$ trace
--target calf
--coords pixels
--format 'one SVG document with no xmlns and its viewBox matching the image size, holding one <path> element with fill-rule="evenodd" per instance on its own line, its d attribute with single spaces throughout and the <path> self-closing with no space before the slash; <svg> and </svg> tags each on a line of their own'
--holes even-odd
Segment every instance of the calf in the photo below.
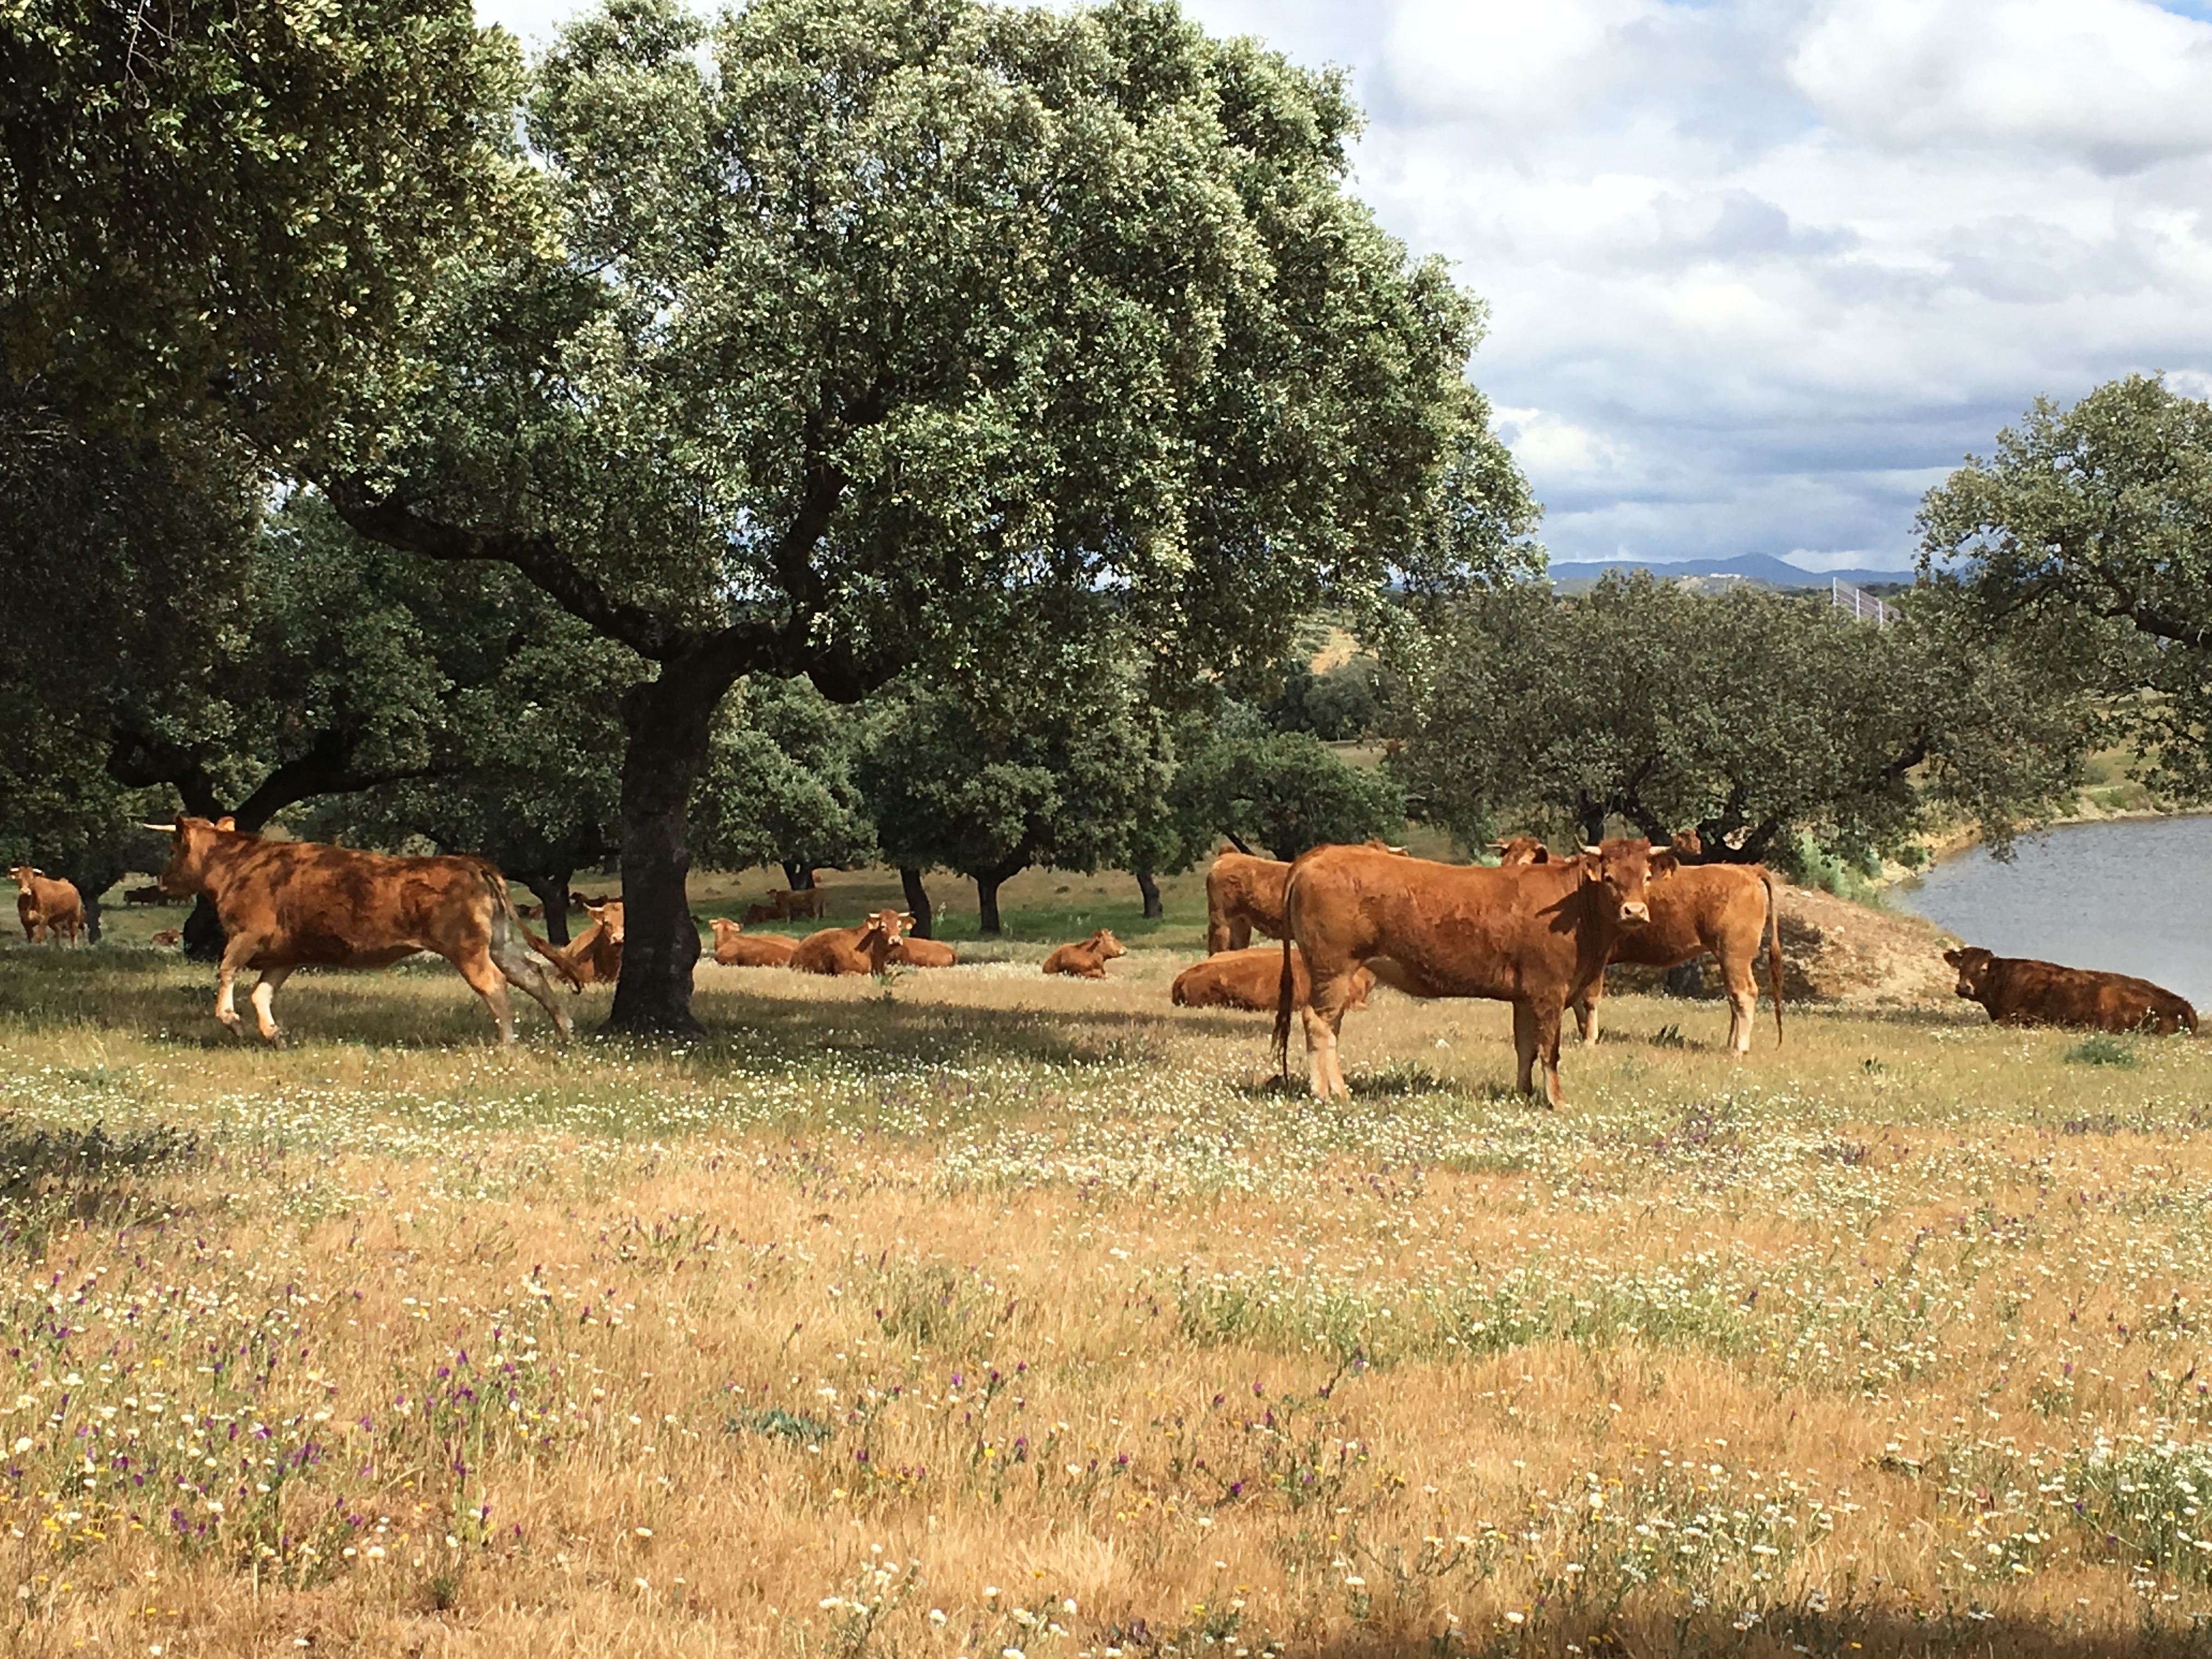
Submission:
<svg viewBox="0 0 2212 1659">
<path fill-rule="evenodd" d="M 1620 936 L 1612 962 L 1654 968 L 1672 968 L 1708 951 L 1719 964 L 1730 1012 L 1729 1045 L 1735 1053 L 1748 1053 L 1757 1002 L 1757 963 L 1762 939 L 1767 946 L 1770 985 L 1779 1042 L 1782 1033 L 1782 967 L 1776 883 L 1763 865 L 1684 865 L 1668 880 L 1650 886 L 1649 923 Z M 1502 866 L 1542 864 L 1550 860 L 1549 852 L 1531 836 L 1496 842 Z M 1604 988 L 1601 976 L 1572 1005 L 1583 1043 L 1597 1042 L 1598 1006 Z M 1675 854 L 1698 854 L 1702 849 L 1694 830 L 1684 830 L 1672 838 Z"/>
<path fill-rule="evenodd" d="M 913 918 L 902 913 L 885 911 L 871 914 L 859 927 L 822 929 L 801 940 L 787 964 L 794 970 L 826 975 L 881 975 L 887 963 L 890 948 Z"/>
<path fill-rule="evenodd" d="M 208 895 L 227 939 L 219 966 L 216 1016 L 231 1031 L 243 1030 L 234 1001 L 235 976 L 246 968 L 262 974 L 251 998 L 261 1036 L 273 1045 L 284 1040 L 271 1014 L 274 994 L 298 967 L 310 965 L 362 969 L 387 966 L 418 951 L 430 951 L 451 961 L 492 1012 L 503 1044 L 515 1041 L 507 985 L 516 985 L 545 1008 L 565 1041 L 571 1024 L 530 951 L 503 877 L 486 860 L 465 856 L 398 857 L 312 842 L 275 842 L 234 829 L 231 820 L 184 817 L 171 824 L 146 825 L 173 836 L 172 854 L 161 884 L 172 896 Z"/>
<path fill-rule="evenodd" d="M 714 933 L 714 960 L 720 964 L 745 967 L 778 967 L 788 965 L 800 942 L 781 934 L 747 935 L 743 933 L 743 924 L 723 918 L 713 918 L 709 923 Z"/>
<path fill-rule="evenodd" d="M 620 899 L 610 899 L 586 908 L 591 924 L 565 946 L 557 946 L 525 929 L 526 939 L 534 950 L 560 968 L 575 985 L 616 982 L 620 975 L 624 934 L 623 908 Z"/>
<path fill-rule="evenodd" d="M 1944 960 L 1958 970 L 1957 995 L 1981 1003 L 1994 1022 L 2019 1025 L 2053 1024 L 2091 1027 L 2113 1032 L 2152 1030 L 2161 1035 L 2197 1029 L 2193 1007 L 2184 999 L 2149 981 L 2119 974 L 2070 968 L 2036 959 L 2002 957 L 1978 946 L 1944 951 Z"/>
<path fill-rule="evenodd" d="M 30 866 L 10 868 L 9 875 L 19 883 L 18 916 L 28 942 L 75 943 L 83 922 L 82 901 L 78 890 L 68 880 L 49 878 Z"/>
<path fill-rule="evenodd" d="M 953 947 L 941 942 L 903 935 L 894 942 L 888 958 L 892 963 L 922 969 L 949 968 L 957 965 L 957 955 Z"/>
<path fill-rule="evenodd" d="M 1126 955 L 1126 950 L 1109 929 L 1099 928 L 1087 940 L 1063 945 L 1049 953 L 1041 969 L 1046 975 L 1064 975 L 1096 979 L 1106 978 L 1104 962 Z"/>
<path fill-rule="evenodd" d="M 1566 862 L 1498 868 L 1443 865 L 1368 848 L 1329 846 L 1308 853 L 1294 866 L 1285 890 L 1286 939 L 1280 959 L 1275 1040 L 1286 1072 L 1289 1030 L 1296 1008 L 1292 942 L 1303 954 L 1311 975 L 1310 1003 L 1302 1011 L 1316 1097 L 1350 1093 L 1339 1060 L 1339 1031 L 1362 964 L 1383 983 L 1420 997 L 1483 997 L 1511 1003 L 1520 1090 L 1532 1094 L 1539 1065 L 1547 1100 L 1559 1103 L 1558 1054 L 1563 1010 L 1601 975 L 1622 935 L 1650 921 L 1649 887 L 1674 875 L 1678 860 L 1671 849 L 1655 852 L 1645 840 L 1613 839 Z"/>
<path fill-rule="evenodd" d="M 1170 998 L 1175 1006 L 1235 1008 L 1262 1012 L 1274 1012 L 1279 999 L 1281 952 L 1270 946 L 1212 955 L 1180 973 L 1171 985 Z M 1310 1004 L 1310 979 L 1302 954 L 1291 950 L 1295 1006 L 1302 1008 Z M 1354 970 L 1352 992 L 1346 1006 L 1347 1012 L 1365 1007 L 1375 976 L 1364 966 Z"/>
<path fill-rule="evenodd" d="M 151 937 L 150 943 L 156 946 L 173 946 L 181 943 L 181 930 L 177 928 L 167 928 L 156 932 Z"/>
</svg>

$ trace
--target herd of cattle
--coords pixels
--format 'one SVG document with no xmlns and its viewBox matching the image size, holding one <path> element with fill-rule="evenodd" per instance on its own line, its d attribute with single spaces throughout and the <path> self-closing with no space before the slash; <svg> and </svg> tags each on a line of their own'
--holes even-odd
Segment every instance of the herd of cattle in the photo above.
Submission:
<svg viewBox="0 0 2212 1659">
<path fill-rule="evenodd" d="M 1717 959 L 1730 1011 L 1729 1048 L 1747 1053 L 1756 1012 L 1758 957 L 1764 944 L 1779 1039 L 1783 969 L 1777 882 L 1761 866 L 1703 862 L 1696 836 L 1686 832 L 1665 848 L 1637 838 L 1612 838 L 1562 858 L 1530 836 L 1495 843 L 1496 866 L 1438 864 L 1380 842 L 1320 847 L 1291 863 L 1224 852 L 1206 874 L 1208 956 L 1176 977 L 1170 994 L 1176 1006 L 1271 1012 L 1285 1066 L 1292 1018 L 1302 1020 L 1315 1096 L 1348 1092 L 1339 1052 L 1342 1022 L 1379 981 L 1418 998 L 1484 998 L 1510 1003 L 1520 1089 L 1559 1101 L 1559 1056 L 1565 1012 L 1572 1008 L 1583 1042 L 1595 1042 L 1605 968 L 1615 963 L 1669 969 L 1708 951 Z M 172 836 L 171 857 L 155 887 L 129 890 L 127 901 L 205 896 L 224 934 L 215 1013 L 234 1033 L 243 1030 L 234 998 L 239 972 L 259 972 L 250 999 L 262 1037 L 283 1040 L 271 1011 L 275 993 L 300 966 L 374 969 L 426 951 L 451 961 L 493 1013 L 503 1043 L 515 1040 L 507 988 L 516 987 L 544 1006 L 565 1040 L 572 1028 L 557 989 L 614 981 L 620 974 L 625 925 L 619 898 L 584 902 L 590 925 L 564 946 L 532 933 L 497 868 L 471 856 L 401 857 L 240 832 L 229 820 L 186 817 L 150 828 Z M 1998 1022 L 2194 1032 L 2196 1014 L 2187 1001 L 2146 981 L 1968 949 L 1947 951 L 1960 996 L 1978 1001 Z M 912 935 L 913 915 L 892 909 L 799 937 L 745 933 L 747 924 L 823 915 L 821 889 L 779 890 L 739 920 L 712 921 L 716 963 L 824 975 L 882 975 L 893 966 L 951 968 L 958 961 L 953 947 Z M 29 942 L 75 943 L 84 922 L 78 890 L 27 866 L 15 867 L 20 921 Z M 1106 928 L 1049 953 L 1044 973 L 1100 980 L 1125 947 Z M 1255 932 L 1280 940 L 1280 948 L 1250 945 Z"/>
</svg>

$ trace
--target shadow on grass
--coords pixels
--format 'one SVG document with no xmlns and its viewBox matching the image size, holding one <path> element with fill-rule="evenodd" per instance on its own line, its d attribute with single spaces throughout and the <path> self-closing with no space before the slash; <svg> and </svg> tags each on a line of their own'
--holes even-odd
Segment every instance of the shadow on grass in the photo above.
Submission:
<svg viewBox="0 0 2212 1659">
<path fill-rule="evenodd" d="M 204 1165 L 208 1157 L 196 1133 L 159 1125 L 118 1137 L 98 1123 L 82 1130 L 24 1129 L 0 1132 L 0 1242 L 28 1255 L 39 1255 L 54 1228 L 66 1223 L 114 1224 L 146 1209 L 171 1207 L 151 1199 L 142 1183 L 147 1176 Z"/>
<path fill-rule="evenodd" d="M 1843 1606 L 1818 1613 L 1808 1607 L 1772 1609 L 1751 1621 L 1720 1608 L 1605 1614 L 1563 1608 L 1491 1637 L 1472 1631 L 1444 1639 L 1389 1640 L 1349 1635 L 1316 1648 L 1316 1659 L 1395 1659 L 1395 1656 L 1498 1655 L 1705 1656 L 1765 1659 L 1770 1656 L 1813 1655 L 1828 1659 L 1935 1659 L 1937 1655 L 1965 1659 L 2106 1659 L 2124 1655 L 2168 1659 L 2212 1653 L 2212 1628 L 2148 1625 L 2123 1632 L 2069 1631 L 2053 1620 L 1983 1613 L 1968 1600 L 1955 1607 L 1914 1613 Z"/>
</svg>

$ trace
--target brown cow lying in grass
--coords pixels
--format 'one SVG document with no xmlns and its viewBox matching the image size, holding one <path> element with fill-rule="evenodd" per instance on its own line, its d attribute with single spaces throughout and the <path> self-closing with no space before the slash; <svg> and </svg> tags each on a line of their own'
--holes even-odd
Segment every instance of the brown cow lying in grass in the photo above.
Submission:
<svg viewBox="0 0 2212 1659">
<path fill-rule="evenodd" d="M 1279 947 L 1264 946 L 1218 953 L 1194 964 L 1177 975 L 1170 990 L 1172 1004 L 1195 1007 L 1226 1007 L 1271 1013 L 1277 1010 L 1283 957 Z M 1294 981 L 1294 1008 L 1304 1008 L 1310 1004 L 1310 981 L 1303 955 L 1292 947 L 1291 954 Z M 1375 976 L 1363 966 L 1353 972 L 1354 987 L 1346 1010 L 1365 1008 Z"/>
<path fill-rule="evenodd" d="M 1981 1003 L 1994 1022 L 2021 1025 L 2048 1024 L 2091 1027 L 2117 1033 L 2150 1029 L 2163 1036 L 2197 1029 L 2194 1009 L 2188 1001 L 2148 981 L 2115 973 L 2075 969 L 2036 959 L 2001 957 L 1978 946 L 1944 951 L 1944 959 L 1959 971 L 1956 995 Z"/>
<path fill-rule="evenodd" d="M 819 930 L 802 939 L 787 964 L 794 970 L 827 975 L 881 975 L 887 964 L 890 949 L 913 918 L 900 912 L 883 911 L 872 914 L 860 927 Z"/>
<path fill-rule="evenodd" d="M 950 968 L 957 965 L 957 954 L 953 947 L 942 942 L 902 935 L 892 944 L 888 960 L 893 963 L 922 969 Z"/>
<path fill-rule="evenodd" d="M 623 901 L 610 899 L 586 907 L 592 924 L 564 946 L 558 946 L 525 930 L 531 946 L 562 969 L 575 984 L 614 983 L 620 976 L 624 932 Z"/>
<path fill-rule="evenodd" d="M 1052 951 L 1044 961 L 1041 970 L 1047 975 L 1064 975 L 1096 979 L 1106 978 L 1104 962 L 1126 955 L 1126 950 L 1109 930 L 1101 927 L 1085 941 L 1063 945 Z"/>
<path fill-rule="evenodd" d="M 276 842 L 235 830 L 231 821 L 185 817 L 172 823 L 145 826 L 173 834 L 172 855 L 160 883 L 172 896 L 208 895 L 227 939 L 219 968 L 216 1016 L 234 1033 L 243 1029 L 234 1006 L 234 976 L 244 968 L 262 972 L 251 997 L 261 1036 L 274 1045 L 284 1039 L 271 1013 L 274 994 L 298 967 L 310 965 L 360 969 L 386 967 L 421 951 L 451 961 L 493 1013 L 503 1044 L 515 1041 L 507 985 L 514 983 L 546 1008 L 564 1041 L 571 1033 L 571 1022 L 532 954 L 502 875 L 485 860 L 463 856 L 398 857 L 318 843 Z"/>
<path fill-rule="evenodd" d="M 76 942 L 83 921 L 82 896 L 74 884 L 64 879 L 49 878 L 30 866 L 10 868 L 9 875 L 19 884 L 18 915 L 27 939 L 31 943 Z"/>
<path fill-rule="evenodd" d="M 709 923 L 714 933 L 714 960 L 722 965 L 746 967 L 781 967 L 788 965 L 800 942 L 787 936 L 775 934 L 745 935 L 741 923 L 723 918 L 713 918 Z"/>
</svg>

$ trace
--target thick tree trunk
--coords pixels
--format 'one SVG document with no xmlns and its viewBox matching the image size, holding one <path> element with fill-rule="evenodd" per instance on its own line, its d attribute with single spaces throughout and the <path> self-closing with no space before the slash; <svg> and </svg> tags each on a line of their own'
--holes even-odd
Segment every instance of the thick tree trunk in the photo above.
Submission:
<svg viewBox="0 0 2212 1659">
<path fill-rule="evenodd" d="M 979 931 L 986 936 L 998 936 L 1002 931 L 998 900 L 999 891 L 1003 884 L 1029 866 L 1027 857 L 1008 862 L 975 877 L 979 904 Z"/>
<path fill-rule="evenodd" d="M 194 899 L 193 907 L 181 927 L 181 946 L 185 957 L 197 961 L 216 961 L 221 957 L 227 938 L 217 919 L 212 902 L 204 893 Z"/>
<path fill-rule="evenodd" d="M 566 870 L 556 872 L 534 872 L 517 878 L 543 906 L 546 937 L 553 944 L 564 946 L 570 942 L 568 921 L 568 895 L 574 871 Z"/>
<path fill-rule="evenodd" d="M 815 884 L 811 866 L 785 860 L 781 861 L 787 878 L 787 889 L 795 891 L 811 890 Z"/>
<path fill-rule="evenodd" d="M 1580 829 L 1583 843 L 1587 845 L 1596 845 L 1603 842 L 1606 815 L 1603 807 L 1585 805 L 1580 814 Z"/>
<path fill-rule="evenodd" d="M 1140 871 L 1134 872 L 1143 901 L 1143 917 L 1146 920 L 1160 920 L 1164 915 L 1164 909 L 1158 884 L 1153 875 L 1150 872 Z"/>
<path fill-rule="evenodd" d="M 102 932 L 102 907 L 96 893 L 80 887 L 83 925 L 88 943 L 96 945 L 100 942 Z"/>
<path fill-rule="evenodd" d="M 900 872 L 905 906 L 915 920 L 912 933 L 917 937 L 926 939 L 933 939 L 933 911 L 924 884 L 922 870 L 902 866 Z"/>
<path fill-rule="evenodd" d="M 626 740 L 621 780 L 622 872 L 625 929 L 623 959 L 607 1029 L 633 1034 L 701 1037 L 705 1032 L 690 1009 L 694 971 L 700 951 L 699 932 L 688 908 L 688 802 L 708 749 L 711 717 L 736 675 L 696 656 L 665 663 L 660 678 L 633 685 L 622 700 Z"/>
</svg>

